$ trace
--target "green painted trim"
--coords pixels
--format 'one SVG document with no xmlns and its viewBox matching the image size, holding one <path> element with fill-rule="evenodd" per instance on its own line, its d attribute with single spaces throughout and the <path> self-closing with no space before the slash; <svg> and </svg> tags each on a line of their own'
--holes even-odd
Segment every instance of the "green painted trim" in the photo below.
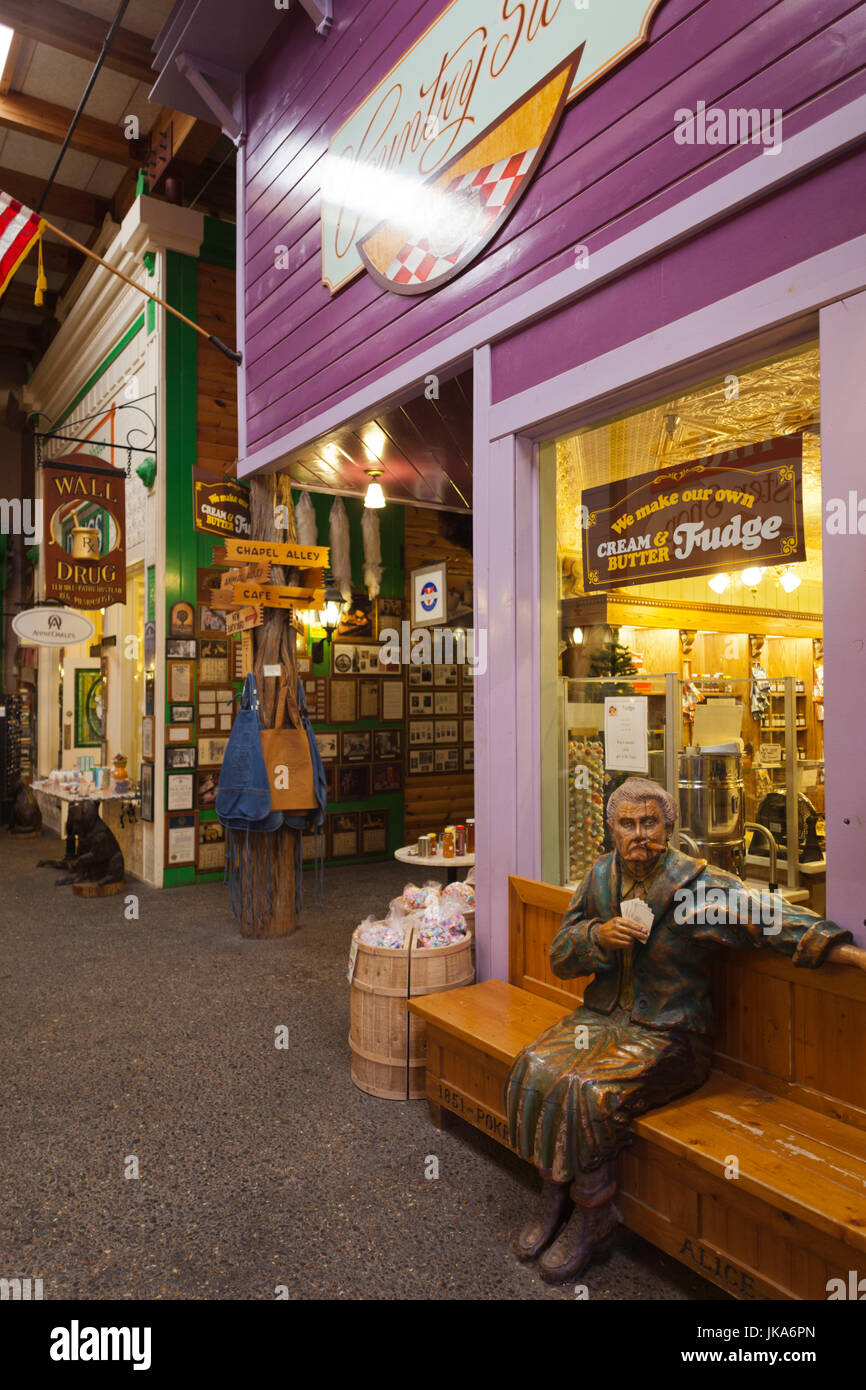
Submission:
<svg viewBox="0 0 866 1390">
<path fill-rule="evenodd" d="M 155 330 L 156 322 L 156 303 L 152 300 L 147 300 L 146 311 L 147 332 L 148 336 Z"/>
<path fill-rule="evenodd" d="M 199 259 L 204 262 L 223 266 L 229 268 L 234 268 L 236 264 L 236 249 L 237 229 L 236 224 L 205 216 L 203 240 L 199 252 Z"/>
<path fill-rule="evenodd" d="M 69 417 L 84 397 L 142 328 L 145 322 L 145 316 L 143 312 L 107 355 L 75 397 L 67 408 L 59 417 L 54 426 L 55 430 L 60 428 Z"/>
<path fill-rule="evenodd" d="M 192 472 L 197 453 L 197 349 L 195 332 L 171 314 L 165 320 L 164 344 L 166 420 L 170 422 L 165 438 L 165 559 L 164 586 L 166 630 L 171 605 L 180 600 L 196 604 L 199 534 L 194 530 L 193 513 Z M 197 311 L 197 261 L 173 250 L 165 253 L 165 300 L 195 322 Z M 204 875 L 196 875 L 194 865 L 163 868 L 163 887 L 201 881 Z M 171 722 L 167 699 L 164 710 L 164 724 Z M 166 773 L 163 769 L 163 797 L 166 790 Z M 195 703 L 197 693 L 194 688 L 192 697 Z"/>
</svg>

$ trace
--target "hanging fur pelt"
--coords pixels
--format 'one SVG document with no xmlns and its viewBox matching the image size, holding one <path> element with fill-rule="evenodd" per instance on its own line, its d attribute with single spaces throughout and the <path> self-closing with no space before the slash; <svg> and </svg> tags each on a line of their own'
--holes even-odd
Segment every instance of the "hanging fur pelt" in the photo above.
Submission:
<svg viewBox="0 0 866 1390">
<path fill-rule="evenodd" d="M 380 534 L 379 516 L 377 510 L 365 508 L 362 521 L 363 548 L 364 554 L 364 581 L 369 598 L 373 599 L 379 594 L 383 568 L 381 561 Z"/>
<path fill-rule="evenodd" d="M 345 602 L 350 602 L 352 595 L 352 583 L 350 547 L 349 519 L 342 498 L 337 496 L 330 512 L 330 566 L 334 584 L 339 590 Z"/>
<path fill-rule="evenodd" d="M 298 542 L 305 547 L 314 547 L 318 544 L 317 535 L 317 527 L 315 511 L 309 493 L 305 491 L 301 495 L 295 509 L 295 514 Z"/>
</svg>

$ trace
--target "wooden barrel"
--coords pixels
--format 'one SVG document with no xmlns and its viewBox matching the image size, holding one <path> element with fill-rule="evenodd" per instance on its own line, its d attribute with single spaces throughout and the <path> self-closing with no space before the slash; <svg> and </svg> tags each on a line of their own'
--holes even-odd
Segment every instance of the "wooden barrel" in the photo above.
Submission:
<svg viewBox="0 0 866 1390">
<path fill-rule="evenodd" d="M 357 928 L 352 940 L 358 950 L 350 990 L 350 1025 L 349 1042 L 352 1054 L 351 1075 L 353 1083 L 368 1094 L 397 1101 L 425 1096 L 426 1024 L 408 1013 L 407 997 L 470 985 L 474 977 L 471 959 L 471 937 L 448 947 L 418 950 L 415 944 L 416 931 L 412 931 L 412 948 L 395 949 L 372 946 L 360 941 Z"/>
<path fill-rule="evenodd" d="M 417 933 L 413 933 L 413 949 L 410 961 L 410 995 L 414 997 L 463 987 L 472 984 L 474 979 L 473 945 L 474 939 L 471 930 L 465 938 L 445 947 L 420 949 L 414 944 Z M 427 1055 L 426 1021 L 409 1014 L 409 1047 L 408 1088 L 409 1098 L 415 1099 L 424 1098 L 426 1094 L 426 1080 L 425 1076 Z"/>
</svg>

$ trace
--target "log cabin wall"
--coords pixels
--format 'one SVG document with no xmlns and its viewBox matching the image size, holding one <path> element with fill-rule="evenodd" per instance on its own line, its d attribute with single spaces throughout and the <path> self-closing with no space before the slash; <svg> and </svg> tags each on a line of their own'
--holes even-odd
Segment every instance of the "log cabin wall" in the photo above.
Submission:
<svg viewBox="0 0 866 1390">
<path fill-rule="evenodd" d="M 238 445 L 237 367 L 199 336 L 197 343 L 197 416 L 198 464 L 216 473 L 236 475 Z M 199 260 L 197 268 L 198 320 L 201 327 L 231 346 L 235 339 L 235 269 Z"/>
<path fill-rule="evenodd" d="M 438 831 L 445 825 L 461 823 L 474 815 L 474 772 L 412 776 L 407 772 L 405 783 L 404 814 L 405 841 L 410 844 L 423 833 Z M 471 551 L 443 534 L 443 514 L 432 509 L 407 507 L 405 511 L 405 599 L 407 616 L 411 614 L 410 575 L 413 569 L 425 564 L 447 560 L 448 589 L 465 588 L 473 580 L 473 561 Z"/>
</svg>

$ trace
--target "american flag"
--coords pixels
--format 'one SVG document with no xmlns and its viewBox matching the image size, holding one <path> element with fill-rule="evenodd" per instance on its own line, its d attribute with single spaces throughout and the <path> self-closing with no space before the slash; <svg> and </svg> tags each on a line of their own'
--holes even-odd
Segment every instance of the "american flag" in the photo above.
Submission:
<svg viewBox="0 0 866 1390">
<path fill-rule="evenodd" d="M 45 224 L 36 213 L 6 193 L 0 190 L 0 296 L 4 293 L 10 281 L 43 229 Z"/>
</svg>

